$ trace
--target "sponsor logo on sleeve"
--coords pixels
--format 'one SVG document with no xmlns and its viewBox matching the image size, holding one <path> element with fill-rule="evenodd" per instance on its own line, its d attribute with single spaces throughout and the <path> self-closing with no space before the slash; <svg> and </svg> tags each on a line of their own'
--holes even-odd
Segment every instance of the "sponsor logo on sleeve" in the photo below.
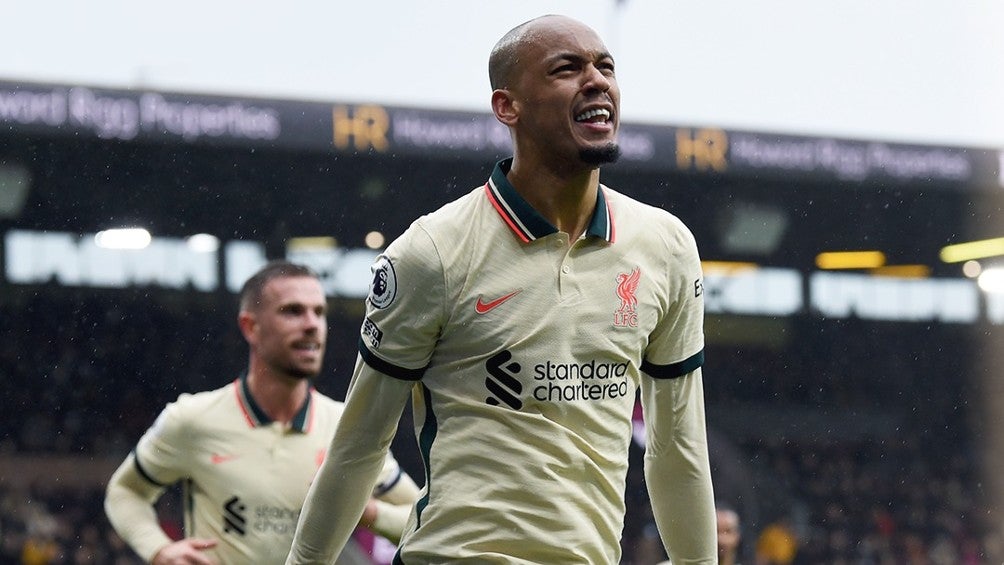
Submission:
<svg viewBox="0 0 1004 565">
<path fill-rule="evenodd" d="M 362 335 L 374 349 L 379 347 L 382 339 L 383 333 L 375 323 L 368 317 L 364 319 L 362 327 Z"/>
<path fill-rule="evenodd" d="M 396 276 L 392 263 L 387 257 L 383 255 L 377 258 L 371 269 L 373 275 L 368 297 L 368 301 L 374 307 L 378 309 L 384 309 L 391 305 L 396 296 L 397 285 Z"/>
</svg>

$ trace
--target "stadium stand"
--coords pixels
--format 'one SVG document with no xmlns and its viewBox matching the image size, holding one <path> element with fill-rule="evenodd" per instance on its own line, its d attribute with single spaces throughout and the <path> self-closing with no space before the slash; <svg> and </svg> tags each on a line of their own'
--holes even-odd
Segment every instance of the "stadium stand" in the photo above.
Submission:
<svg viewBox="0 0 1004 565">
<path fill-rule="evenodd" d="M 392 239 L 418 214 L 483 182 L 492 161 L 506 151 L 486 115 L 379 106 L 244 99 L 0 82 L 0 184 L 0 232 L 4 237 L 0 283 L 0 478 L 0 563 L 137 563 L 111 530 L 101 510 L 103 482 L 164 404 L 183 392 L 210 389 L 236 377 L 246 356 L 234 326 L 235 300 L 228 283 L 248 242 L 252 254 L 313 259 L 331 283 L 331 335 L 320 390 L 341 398 L 354 357 L 361 299 L 351 281 L 368 273 L 348 270 L 341 251 L 359 248 L 372 230 Z M 704 260 L 756 262 L 761 278 L 708 277 L 708 345 L 705 383 L 716 494 L 740 512 L 743 522 L 742 563 L 766 562 L 761 533 L 780 525 L 797 540 L 793 563 L 1002 563 L 1004 557 L 993 494 L 987 486 L 984 413 L 994 369 L 980 362 L 985 336 L 998 334 L 1003 315 L 951 266 L 935 260 L 940 245 L 991 233 L 1000 222 L 998 205 L 997 154 L 979 148 L 941 148 L 626 123 L 624 160 L 603 174 L 606 183 L 675 212 L 694 228 Z M 203 271 L 174 257 L 161 270 L 128 259 L 124 284 L 112 281 L 86 240 L 100 229 L 140 222 L 165 242 L 207 232 L 222 241 L 214 263 Z M 815 293 L 817 252 L 868 246 L 884 249 L 892 262 L 928 265 L 922 288 L 904 283 L 872 302 L 862 298 L 886 288 L 864 271 L 839 281 L 861 293 L 843 302 Z M 663 559 L 645 492 L 640 443 L 633 446 L 623 544 L 625 565 L 649 565 Z M 73 96 L 136 108 L 135 123 L 113 123 L 65 103 Z M 409 429 L 395 440 L 395 454 L 413 477 L 424 476 Z M 45 236 L 62 242 L 60 262 L 32 251 Z M 169 497 L 160 509 L 165 525 L 180 533 L 180 513 Z M 294 239 L 331 237 L 330 246 L 304 254 Z"/>
</svg>

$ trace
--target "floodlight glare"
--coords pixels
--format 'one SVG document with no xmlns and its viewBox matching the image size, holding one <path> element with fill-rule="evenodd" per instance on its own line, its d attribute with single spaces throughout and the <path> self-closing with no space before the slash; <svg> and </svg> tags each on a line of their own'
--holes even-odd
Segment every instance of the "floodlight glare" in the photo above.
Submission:
<svg viewBox="0 0 1004 565">
<path fill-rule="evenodd" d="M 840 251 L 838 252 L 824 252 L 817 255 L 816 260 L 817 267 L 821 269 L 874 269 L 885 265 L 886 259 L 884 253 L 877 251 Z"/>
<path fill-rule="evenodd" d="M 949 245 L 941 249 L 940 254 L 941 260 L 946 263 L 954 263 L 996 256 L 1004 255 L 1004 237 L 996 238 Z"/>
<path fill-rule="evenodd" d="M 984 291 L 988 293 L 1000 294 L 1004 293 L 1004 267 L 993 267 L 985 269 L 978 277 L 977 282 L 978 286 Z"/>
<path fill-rule="evenodd" d="M 385 243 L 385 236 L 381 232 L 377 231 L 372 231 L 367 233 L 364 240 L 365 245 L 370 249 L 378 249 L 382 248 Z"/>
<path fill-rule="evenodd" d="M 195 252 L 208 253 L 214 252 L 218 250 L 220 243 L 219 238 L 210 234 L 203 233 L 199 234 L 195 234 L 187 238 L 186 242 L 189 248 Z"/>
<path fill-rule="evenodd" d="M 95 244 L 99 247 L 109 249 L 144 249 L 151 243 L 152 239 L 151 235 L 146 229 L 140 228 L 119 228 L 100 231 L 95 235 Z"/>
</svg>

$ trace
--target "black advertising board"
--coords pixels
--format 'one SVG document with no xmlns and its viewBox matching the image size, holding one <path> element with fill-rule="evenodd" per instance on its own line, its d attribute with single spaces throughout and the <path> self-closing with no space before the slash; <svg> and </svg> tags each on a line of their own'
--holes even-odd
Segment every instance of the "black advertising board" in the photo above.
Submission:
<svg viewBox="0 0 1004 565">
<path fill-rule="evenodd" d="M 451 156 L 489 162 L 509 154 L 509 132 L 488 113 L 452 111 L 369 104 L 266 99 L 100 88 L 82 85 L 59 85 L 0 81 L 0 133 L 83 137 L 109 140 L 221 145 L 353 154 L 370 152 L 435 157 Z M 1004 184 L 1001 171 L 1004 149 L 949 147 L 763 133 L 697 126 L 693 127 L 622 123 L 619 139 L 623 155 L 616 167 L 768 178 L 772 177 L 851 182 L 878 182 L 970 190 L 999 190 Z"/>
</svg>

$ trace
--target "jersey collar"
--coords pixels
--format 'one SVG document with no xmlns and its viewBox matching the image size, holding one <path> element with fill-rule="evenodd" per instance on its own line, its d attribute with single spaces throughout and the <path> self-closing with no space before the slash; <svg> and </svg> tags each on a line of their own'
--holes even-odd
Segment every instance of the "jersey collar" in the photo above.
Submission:
<svg viewBox="0 0 1004 565">
<path fill-rule="evenodd" d="M 249 424 L 253 427 L 257 427 L 270 424 L 273 422 L 256 402 L 251 394 L 247 380 L 247 375 L 245 371 L 234 383 L 238 402 Z M 311 386 L 303 404 L 290 424 L 291 429 L 303 433 L 309 432 L 313 390 Z"/>
<path fill-rule="evenodd" d="M 556 233 L 557 229 L 526 202 L 509 182 L 506 176 L 512 166 L 512 157 L 497 163 L 485 187 L 487 198 L 509 228 L 525 243 Z M 596 205 L 585 236 L 597 237 L 611 243 L 614 243 L 614 225 L 602 185 L 597 192 Z"/>
</svg>

